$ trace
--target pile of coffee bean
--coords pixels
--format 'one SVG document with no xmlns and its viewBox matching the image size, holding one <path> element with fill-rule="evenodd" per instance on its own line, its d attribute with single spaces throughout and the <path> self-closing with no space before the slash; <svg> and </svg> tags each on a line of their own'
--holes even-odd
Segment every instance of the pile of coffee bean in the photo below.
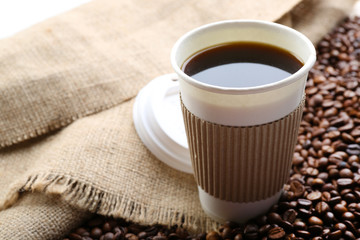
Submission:
<svg viewBox="0 0 360 240">
<path fill-rule="evenodd" d="M 279 202 L 266 214 L 244 224 L 239 224 L 228 222 L 223 225 L 216 231 L 191 236 L 182 226 L 167 227 L 162 225 L 144 226 L 127 222 L 121 219 L 114 219 L 97 216 L 89 221 L 83 226 L 74 230 L 64 239 L 99 239 L 103 240 L 122 239 L 139 240 L 143 239 L 166 240 L 188 239 L 209 240 L 232 239 L 238 240 L 247 239 L 327 239 L 331 240 L 342 239 L 360 239 L 360 17 L 346 19 L 333 31 L 324 37 L 317 47 L 318 52 L 317 61 L 310 73 L 306 88 L 306 104 L 293 159 L 293 165 L 288 182 L 285 186 L 285 190 Z"/>
</svg>

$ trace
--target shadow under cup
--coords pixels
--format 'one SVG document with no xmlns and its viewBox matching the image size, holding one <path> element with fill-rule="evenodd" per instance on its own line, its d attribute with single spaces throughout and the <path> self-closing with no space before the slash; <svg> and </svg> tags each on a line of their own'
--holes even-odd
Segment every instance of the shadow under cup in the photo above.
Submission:
<svg viewBox="0 0 360 240">
<path fill-rule="evenodd" d="M 174 45 L 171 55 L 171 63 L 180 80 L 181 103 L 194 174 L 198 186 L 201 205 L 207 214 L 219 221 L 228 220 L 239 222 L 243 222 L 266 212 L 271 206 L 277 202 L 281 194 L 283 186 L 288 180 L 292 157 L 296 141 L 304 103 L 304 92 L 307 76 L 316 59 L 316 54 L 314 46 L 304 35 L 290 28 L 275 23 L 253 20 L 234 20 L 209 24 L 193 30 L 182 36 Z M 240 41 L 264 43 L 280 47 L 291 53 L 304 63 L 303 67 L 289 77 L 270 84 L 246 88 L 223 87 L 211 85 L 198 81 L 187 75 L 181 69 L 181 65 L 193 54 L 208 47 L 223 43 Z"/>
</svg>

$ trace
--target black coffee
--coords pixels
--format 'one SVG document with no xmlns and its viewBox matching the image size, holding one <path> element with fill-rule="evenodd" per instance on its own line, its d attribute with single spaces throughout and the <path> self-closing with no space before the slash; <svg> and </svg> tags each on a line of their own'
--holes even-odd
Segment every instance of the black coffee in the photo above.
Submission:
<svg viewBox="0 0 360 240">
<path fill-rule="evenodd" d="M 209 84 L 224 87 L 251 87 L 263 85 L 279 81 L 289 76 L 299 70 L 304 65 L 301 61 L 289 52 L 281 48 L 271 45 L 261 43 L 249 42 L 231 42 L 210 47 L 202 50 L 189 57 L 182 65 L 182 70 L 188 75 L 199 81 Z"/>
</svg>

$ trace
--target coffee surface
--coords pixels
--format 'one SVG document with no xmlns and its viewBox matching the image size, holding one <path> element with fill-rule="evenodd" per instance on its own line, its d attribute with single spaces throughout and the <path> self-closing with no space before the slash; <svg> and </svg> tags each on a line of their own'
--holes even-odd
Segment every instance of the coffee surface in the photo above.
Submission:
<svg viewBox="0 0 360 240">
<path fill-rule="evenodd" d="M 223 87 L 243 88 L 259 86 L 276 82 L 288 77 L 300 69 L 304 65 L 301 61 L 289 52 L 281 48 L 267 44 L 251 42 L 231 42 L 210 47 L 202 50 L 189 57 L 182 66 L 182 70 L 188 75 L 192 77 L 196 80 L 208 84 Z"/>
</svg>

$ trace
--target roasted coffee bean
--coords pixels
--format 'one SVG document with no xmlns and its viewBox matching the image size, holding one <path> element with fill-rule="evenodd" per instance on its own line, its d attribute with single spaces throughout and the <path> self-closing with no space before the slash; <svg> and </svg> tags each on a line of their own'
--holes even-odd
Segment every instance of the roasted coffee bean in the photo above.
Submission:
<svg viewBox="0 0 360 240">
<path fill-rule="evenodd" d="M 169 234 L 168 237 L 169 240 L 178 240 L 181 238 L 175 233 L 173 232 Z"/>
<path fill-rule="evenodd" d="M 293 225 L 294 229 L 298 230 L 302 230 L 306 229 L 307 226 L 306 225 L 303 221 L 299 220 L 297 221 L 295 221 Z"/>
<path fill-rule="evenodd" d="M 216 232 L 214 231 L 212 231 L 207 234 L 206 235 L 206 240 L 219 240 L 221 239 L 220 235 Z"/>
<path fill-rule="evenodd" d="M 348 211 L 346 207 L 343 205 L 339 203 L 337 204 L 333 207 L 333 209 L 334 213 L 339 216 L 341 216 L 346 212 Z"/>
<path fill-rule="evenodd" d="M 343 198 L 347 203 L 351 203 L 356 201 L 357 200 L 355 195 L 352 193 L 348 193 L 344 195 Z"/>
<path fill-rule="evenodd" d="M 342 215 L 342 219 L 345 220 L 354 221 L 355 219 L 355 215 L 353 213 L 349 212 L 344 212 Z"/>
<path fill-rule="evenodd" d="M 342 231 L 341 230 L 337 230 L 328 234 L 328 239 L 331 240 L 336 240 L 340 239 L 342 235 Z"/>
<path fill-rule="evenodd" d="M 283 220 L 286 221 L 291 222 L 289 223 L 294 223 L 295 220 L 297 216 L 297 212 L 293 209 L 289 209 L 285 212 L 284 212 L 283 216 Z"/>
<path fill-rule="evenodd" d="M 165 240 L 168 239 L 164 236 L 155 236 L 151 239 L 156 240 Z M 116 234 L 115 235 L 116 237 Z M 119 237 L 119 239 L 120 239 L 120 238 Z"/>
<path fill-rule="evenodd" d="M 110 232 L 112 229 L 112 228 L 109 222 L 106 222 L 103 224 L 102 231 L 106 233 L 106 232 Z"/>
<path fill-rule="evenodd" d="M 339 170 L 335 168 L 334 169 L 330 169 L 328 172 L 330 178 L 334 178 L 334 179 L 339 177 Z"/>
<path fill-rule="evenodd" d="M 113 240 L 114 236 L 115 235 L 111 232 L 107 232 L 104 236 L 104 238 L 102 239 L 107 240 Z M 132 240 L 135 240 L 136 238 L 135 239 L 133 238 Z"/>
<path fill-rule="evenodd" d="M 269 223 L 273 224 L 277 224 L 282 221 L 282 220 L 281 216 L 278 213 L 272 212 L 268 214 L 267 218 L 269 222 Z"/>
<path fill-rule="evenodd" d="M 322 193 L 318 191 L 314 191 L 312 192 L 307 195 L 307 199 L 313 202 L 313 203 L 318 201 L 321 200 L 322 194 Z"/>
<path fill-rule="evenodd" d="M 296 235 L 305 239 L 309 239 L 311 237 L 311 233 L 309 231 L 303 230 L 297 230 L 296 233 Z"/>
<path fill-rule="evenodd" d="M 314 237 L 310 240 L 323 240 L 323 238 L 319 236 L 315 237 Z"/>
<path fill-rule="evenodd" d="M 355 240 L 356 238 L 353 233 L 349 231 L 345 231 L 344 236 L 345 238 L 351 240 Z"/>
<path fill-rule="evenodd" d="M 319 225 L 311 225 L 313 226 L 309 226 L 307 230 L 308 231 L 309 231 L 312 236 L 320 236 L 323 232 L 323 227 Z"/>
<path fill-rule="evenodd" d="M 341 232 L 345 232 L 347 228 L 345 224 L 343 223 L 338 223 L 334 225 L 334 229 L 336 230 L 340 230 Z"/>
<path fill-rule="evenodd" d="M 70 233 L 69 238 L 72 240 L 82 240 L 82 236 L 78 234 L 74 233 Z"/>
<path fill-rule="evenodd" d="M 79 227 L 79 228 L 75 230 L 76 234 L 78 234 L 84 237 L 85 236 L 90 236 L 90 234 L 85 228 L 81 227 Z"/>
<path fill-rule="evenodd" d="M 348 220 L 345 220 L 344 223 L 346 225 L 347 229 L 348 230 L 352 232 L 356 237 L 359 237 L 360 235 L 359 231 L 358 231 L 352 222 Z"/>
<path fill-rule="evenodd" d="M 354 176 L 353 172 L 348 168 L 343 168 L 345 169 L 341 169 L 339 173 L 340 178 L 353 178 Z"/>
<path fill-rule="evenodd" d="M 330 205 L 334 205 L 340 203 L 341 201 L 341 197 L 339 196 L 334 196 L 336 197 L 332 197 L 328 202 Z"/>
<path fill-rule="evenodd" d="M 92 229 L 90 233 L 90 236 L 94 238 L 100 238 L 100 236 L 101 236 L 103 232 L 101 231 L 103 230 L 98 227 L 96 227 Z"/>
<path fill-rule="evenodd" d="M 266 224 L 262 226 L 259 230 L 259 234 L 262 236 L 267 235 L 267 234 L 272 227 L 270 224 Z"/>
<path fill-rule="evenodd" d="M 240 233 L 236 234 L 236 236 L 234 238 L 234 240 L 243 240 L 243 235 Z"/>
<path fill-rule="evenodd" d="M 280 227 L 275 227 L 271 229 L 270 229 L 268 233 L 268 238 L 271 239 L 282 239 L 285 235 L 286 234 L 284 230 Z"/>
<path fill-rule="evenodd" d="M 328 204 L 326 202 L 322 201 L 318 203 L 317 203 L 315 207 L 315 210 L 317 214 L 321 216 L 322 215 L 323 215 L 330 210 L 330 208 Z"/>
<path fill-rule="evenodd" d="M 315 216 L 311 216 L 308 220 L 309 225 L 318 225 L 322 226 L 323 225 L 323 221 L 319 218 Z"/>
<path fill-rule="evenodd" d="M 340 178 L 337 180 L 337 184 L 341 189 L 346 188 L 350 188 L 352 187 L 354 183 L 353 179 L 349 178 Z"/>
<path fill-rule="evenodd" d="M 305 218 L 309 218 L 312 214 L 312 212 L 310 210 L 302 208 L 301 208 L 299 209 L 298 210 L 298 215 L 301 217 L 307 219 Z"/>
<path fill-rule="evenodd" d="M 346 150 L 347 153 L 351 155 L 355 155 L 359 156 L 360 154 L 360 145 L 358 144 L 349 144 Z"/>
<path fill-rule="evenodd" d="M 303 199 L 301 198 L 297 200 L 298 204 L 298 206 L 302 208 L 309 209 L 311 207 L 312 203 L 310 200 L 306 199 Z"/>
<path fill-rule="evenodd" d="M 331 198 L 331 194 L 329 192 L 325 191 L 323 191 L 322 194 L 322 201 L 329 202 Z"/>
<path fill-rule="evenodd" d="M 325 223 L 330 224 L 334 222 L 335 218 L 334 214 L 331 212 L 326 212 L 324 216 L 321 218 L 323 219 Z"/>
<path fill-rule="evenodd" d="M 294 192 L 295 197 L 300 197 L 304 194 L 305 190 L 305 188 L 303 184 L 298 181 L 295 180 L 290 183 L 290 189 L 293 193 Z"/>
</svg>

